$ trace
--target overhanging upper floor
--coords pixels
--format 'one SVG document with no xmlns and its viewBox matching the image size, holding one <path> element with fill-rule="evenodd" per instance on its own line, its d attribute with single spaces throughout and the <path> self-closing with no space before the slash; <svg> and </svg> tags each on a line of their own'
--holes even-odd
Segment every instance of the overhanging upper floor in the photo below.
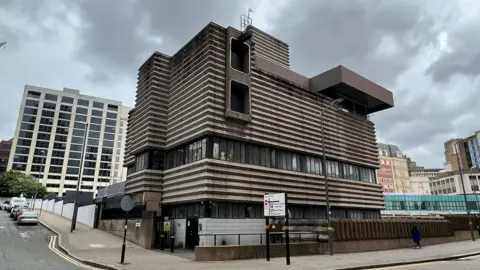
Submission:
<svg viewBox="0 0 480 270">
<path fill-rule="evenodd" d="M 366 108 L 366 114 L 377 112 L 394 106 L 393 96 L 392 92 L 354 72 L 342 66 L 338 66 L 314 77 L 309 80 L 309 86 L 310 90 L 334 98 L 344 98 L 359 104 Z"/>
</svg>

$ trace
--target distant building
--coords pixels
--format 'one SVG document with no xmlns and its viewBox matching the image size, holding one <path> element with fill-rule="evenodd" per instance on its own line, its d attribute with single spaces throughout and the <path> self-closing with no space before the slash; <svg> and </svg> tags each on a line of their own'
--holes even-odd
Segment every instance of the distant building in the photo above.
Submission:
<svg viewBox="0 0 480 270">
<path fill-rule="evenodd" d="M 417 166 L 416 162 L 410 159 L 412 158 L 407 158 L 407 162 L 410 181 L 412 188 L 412 192 L 419 194 L 431 195 L 430 184 L 429 186 L 430 179 L 439 175 L 443 169 L 437 168 L 426 168 L 422 166 Z"/>
<path fill-rule="evenodd" d="M 49 192 L 54 192 L 61 196 L 68 190 L 75 190 L 77 186 L 83 149 L 85 149 L 83 170 L 80 174 L 81 180 L 81 190 L 95 192 L 98 188 L 126 178 L 126 170 L 123 165 L 123 160 L 128 114 L 130 108 L 123 106 L 121 102 L 107 99 L 83 95 L 77 90 L 66 88 L 62 91 L 26 85 L 24 91 L 14 138 L 12 144 L 12 152 L 9 157 L 8 170 L 19 170 L 39 178 Z M 85 132 L 87 123 L 89 129 Z M 85 141 L 86 147 L 82 148 Z"/>
<path fill-rule="evenodd" d="M 11 140 L 4 140 L 0 141 L 0 174 L 6 171 L 7 169 L 8 161 L 11 149 L 12 141 L 14 139 L 9 139 Z"/>
<path fill-rule="evenodd" d="M 412 187 L 410 181 L 408 170 L 408 161 L 405 155 L 401 151 L 398 146 L 390 144 L 377 143 L 378 155 L 379 156 L 380 168 L 376 171 L 377 179 L 378 183 L 382 185 L 383 192 L 412 192 Z"/>
<path fill-rule="evenodd" d="M 429 185 L 431 190 L 431 194 L 435 195 L 450 194 L 463 194 L 463 191 L 461 179 L 463 177 L 463 182 L 465 185 L 465 194 L 472 194 L 476 193 L 479 189 L 480 179 L 480 169 L 462 170 L 462 177 L 458 171 L 451 171 L 447 172 L 439 173 L 436 177 L 430 178 Z"/>
<path fill-rule="evenodd" d="M 382 216 L 407 215 L 429 215 L 452 214 L 465 214 L 467 209 L 465 203 L 464 196 L 454 195 L 424 195 L 402 194 L 384 194 L 385 202 L 385 210 L 382 211 Z M 474 195 L 468 195 L 467 198 L 468 209 L 473 213 L 480 213 L 480 195 Z"/>
</svg>

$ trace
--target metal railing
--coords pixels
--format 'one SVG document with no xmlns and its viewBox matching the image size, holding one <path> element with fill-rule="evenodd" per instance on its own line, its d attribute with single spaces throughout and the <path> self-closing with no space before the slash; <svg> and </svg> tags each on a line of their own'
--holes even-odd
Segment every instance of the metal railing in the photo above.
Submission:
<svg viewBox="0 0 480 270">
<path fill-rule="evenodd" d="M 199 234 L 200 246 L 234 245 L 265 245 L 265 233 L 218 233 L 216 234 Z M 299 243 L 318 242 L 327 241 L 328 239 L 326 232 L 290 232 L 290 243 Z M 270 240 L 270 244 L 283 244 L 285 241 L 285 232 L 270 232 L 269 235 Z"/>
</svg>

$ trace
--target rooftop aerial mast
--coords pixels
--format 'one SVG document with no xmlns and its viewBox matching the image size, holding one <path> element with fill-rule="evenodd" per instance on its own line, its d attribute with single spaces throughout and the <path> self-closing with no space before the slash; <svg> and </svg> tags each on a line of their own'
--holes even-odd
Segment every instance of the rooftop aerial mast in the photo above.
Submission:
<svg viewBox="0 0 480 270">
<path fill-rule="evenodd" d="M 250 25 L 252 25 L 252 22 L 251 13 L 253 13 L 253 11 L 250 7 L 248 10 L 248 15 L 241 15 L 240 18 L 241 30 L 242 32 L 246 30 L 246 28 Z"/>
</svg>

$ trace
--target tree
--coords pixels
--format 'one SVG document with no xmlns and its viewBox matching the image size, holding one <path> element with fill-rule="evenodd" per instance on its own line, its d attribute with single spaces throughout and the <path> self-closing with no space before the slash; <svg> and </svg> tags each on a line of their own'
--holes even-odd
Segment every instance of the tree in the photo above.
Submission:
<svg viewBox="0 0 480 270">
<path fill-rule="evenodd" d="M 0 196 L 5 197 L 17 197 L 23 194 L 26 197 L 31 197 L 35 195 L 35 192 L 37 192 L 37 197 L 42 197 L 47 194 L 47 190 L 30 175 L 28 175 L 20 171 L 13 171 L 11 170 L 0 175 Z"/>
</svg>

